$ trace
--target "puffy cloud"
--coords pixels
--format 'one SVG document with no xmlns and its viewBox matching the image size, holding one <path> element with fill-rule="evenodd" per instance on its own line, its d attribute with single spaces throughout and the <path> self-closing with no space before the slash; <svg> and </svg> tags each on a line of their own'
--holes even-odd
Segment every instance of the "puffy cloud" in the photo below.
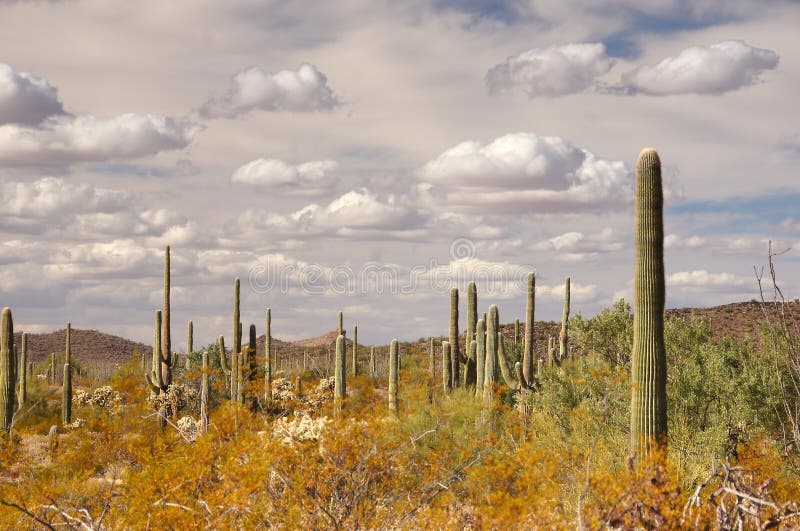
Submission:
<svg viewBox="0 0 800 531">
<path fill-rule="evenodd" d="M 402 232 L 422 228 L 426 219 L 423 214 L 411 207 L 403 205 L 396 196 L 390 195 L 383 199 L 365 189 L 361 189 L 347 192 L 324 207 L 316 204 L 306 206 L 288 215 L 265 214 L 261 211 L 247 210 L 239 217 L 237 230 L 268 229 L 288 234 L 318 235 L 331 234 L 346 236 L 372 231 L 379 231 L 388 237 L 395 231 Z"/>
<path fill-rule="evenodd" d="M 290 165 L 278 159 L 269 159 L 259 158 L 240 167 L 232 174 L 231 182 L 281 189 L 288 193 L 303 194 L 317 193 L 323 190 L 330 189 L 336 180 L 329 173 L 337 168 L 338 164 L 332 160 L 311 161 L 297 165 Z"/>
<path fill-rule="evenodd" d="M 10 124 L 0 126 L 0 163 L 11 165 L 58 165 L 89 161 L 103 161 L 116 159 L 137 158 L 167 150 L 183 149 L 202 127 L 192 122 L 160 115 L 144 114 L 124 114 L 107 120 L 88 115 L 75 117 L 65 116 L 53 117 L 42 123 L 40 127 L 34 128 Z"/>
<path fill-rule="evenodd" d="M 554 97 L 580 92 L 591 86 L 596 78 L 607 73 L 614 64 L 614 60 L 607 56 L 605 46 L 599 42 L 585 44 L 570 44 L 531 49 L 516 56 L 510 57 L 503 63 L 494 66 L 487 72 L 485 80 L 488 90 L 493 93 L 519 88 L 528 94 L 531 98 L 539 96 Z"/>
<path fill-rule="evenodd" d="M 558 137 L 544 137 L 531 133 L 517 133 L 503 136 L 486 145 L 473 141 L 464 142 L 446 151 L 422 167 L 418 174 L 422 182 L 417 191 L 433 203 L 442 201 L 450 207 L 471 210 L 484 210 L 495 207 L 499 213 L 574 211 L 600 210 L 631 202 L 633 180 L 630 171 L 623 162 L 601 159 L 585 149 L 576 148 L 567 141 Z"/>
<path fill-rule="evenodd" d="M 706 46 L 697 46 L 684 49 L 676 56 L 666 58 L 654 65 L 641 66 L 623 74 L 621 80 L 621 88 L 624 92 L 663 96 L 673 94 L 721 94 L 757 83 L 763 71 L 775 69 L 779 62 L 779 55 L 771 50 L 753 47 L 741 40 L 729 40 Z"/>
<path fill-rule="evenodd" d="M 595 257 L 599 254 L 623 250 L 623 243 L 614 240 L 613 232 L 609 227 L 596 234 L 587 235 L 582 232 L 569 232 L 538 242 L 532 246 L 532 250 L 550 252 L 555 259 L 566 261 L 577 261 Z"/>
<path fill-rule="evenodd" d="M 63 104 L 58 100 L 57 88 L 53 86 L 45 79 L 23 72 L 16 73 L 9 65 L 0 63 L 0 124 L 12 123 L 28 125 L 36 125 L 49 116 L 63 113 Z"/>
<path fill-rule="evenodd" d="M 272 111 L 309 112 L 330 110 L 340 105 L 338 98 L 327 84 L 327 77 L 312 64 L 303 63 L 297 71 L 283 70 L 273 74 L 266 72 L 258 67 L 251 67 L 236 74 L 231 80 L 229 87 L 222 96 L 211 98 L 200 108 L 200 114 L 205 117 L 214 118 L 232 118 L 256 109 Z"/>
<path fill-rule="evenodd" d="M 726 272 L 716 273 L 712 273 L 706 270 L 693 270 L 673 273 L 667 276 L 666 281 L 668 287 L 691 287 L 720 289 L 733 288 L 739 288 L 753 281 Z"/>
<path fill-rule="evenodd" d="M 779 224 L 779 228 L 792 232 L 800 232 L 800 221 L 796 220 L 791 217 L 787 217 L 782 220 Z"/>
<path fill-rule="evenodd" d="M 706 238 L 698 236 L 693 236 L 686 238 L 676 234 L 669 234 L 664 237 L 664 248 L 681 249 L 693 249 L 706 246 L 708 242 Z"/>
</svg>

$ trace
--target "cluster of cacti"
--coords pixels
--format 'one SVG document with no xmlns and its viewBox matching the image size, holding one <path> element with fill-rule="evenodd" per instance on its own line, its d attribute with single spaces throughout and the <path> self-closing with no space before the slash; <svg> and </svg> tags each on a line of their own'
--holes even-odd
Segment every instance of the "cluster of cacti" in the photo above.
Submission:
<svg viewBox="0 0 800 531">
<path fill-rule="evenodd" d="M 632 357 L 631 450 L 633 455 L 643 456 L 650 452 L 652 444 L 664 443 L 667 432 L 666 374 L 666 356 L 664 338 L 665 283 L 663 253 L 663 198 L 660 160 L 656 151 L 648 148 L 639 153 L 636 167 L 635 220 L 634 327 Z"/>
<path fill-rule="evenodd" d="M 72 423 L 72 388 L 71 365 L 71 323 L 67 322 L 65 333 L 65 359 L 63 380 L 62 409 L 62 423 L 65 425 Z"/>
<path fill-rule="evenodd" d="M 16 358 L 14 346 L 13 320 L 10 308 L 5 307 L 2 311 L 2 316 L 0 320 L 0 430 L 9 432 L 12 425 L 15 406 L 16 364 Z"/>
<path fill-rule="evenodd" d="M 398 408 L 398 389 L 399 367 L 399 348 L 397 339 L 393 339 L 390 346 L 389 355 L 389 382 L 388 387 L 389 409 L 396 412 Z"/>
</svg>

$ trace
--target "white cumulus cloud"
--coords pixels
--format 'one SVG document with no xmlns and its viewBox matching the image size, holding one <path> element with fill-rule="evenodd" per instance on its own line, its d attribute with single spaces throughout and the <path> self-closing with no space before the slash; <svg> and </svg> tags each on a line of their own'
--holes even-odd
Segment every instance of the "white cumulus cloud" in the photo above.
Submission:
<svg viewBox="0 0 800 531">
<path fill-rule="evenodd" d="M 329 174 L 339 166 L 334 160 L 311 161 L 297 165 L 292 165 L 278 159 L 269 159 L 259 158 L 241 166 L 231 176 L 231 182 L 281 189 L 289 193 L 302 194 L 310 194 L 331 188 L 337 181 Z"/>
<path fill-rule="evenodd" d="M 503 63 L 495 65 L 487 72 L 485 80 L 490 94 L 517 88 L 528 94 L 531 98 L 539 96 L 554 97 L 580 92 L 592 85 L 596 78 L 607 73 L 614 64 L 614 60 L 607 56 L 605 46 L 600 43 L 578 43 L 542 48 L 535 48 L 509 58 Z"/>
<path fill-rule="evenodd" d="M 544 212 L 599 210 L 631 202 L 633 181 L 630 171 L 623 162 L 602 159 L 587 150 L 578 148 L 561 138 L 539 136 L 534 133 L 523 132 L 505 135 L 485 145 L 475 141 L 464 142 L 446 151 L 423 166 L 418 175 L 422 181 L 417 190 L 434 204 L 444 201 L 449 207 L 471 210 L 483 210 L 495 208 L 495 213 Z"/>
<path fill-rule="evenodd" d="M 666 281 L 668 287 L 687 287 L 710 288 L 737 288 L 745 285 L 748 281 L 736 275 L 725 272 L 715 273 L 704 270 L 692 270 L 673 273 L 667 276 Z"/>
<path fill-rule="evenodd" d="M 326 75 L 311 64 L 303 63 L 297 71 L 284 70 L 274 73 L 266 72 L 258 67 L 251 67 L 236 74 L 232 79 L 225 93 L 220 96 L 211 98 L 200 108 L 200 115 L 210 118 L 232 118 L 256 109 L 271 111 L 309 112 L 330 110 L 340 105 L 338 98 L 328 85 Z"/>
<path fill-rule="evenodd" d="M 29 125 L 36 125 L 49 116 L 63 113 L 63 106 L 58 97 L 57 88 L 52 85 L 45 79 L 23 72 L 15 72 L 9 65 L 0 63 L 0 124 L 13 123 Z"/>
<path fill-rule="evenodd" d="M 621 80 L 621 89 L 628 93 L 640 93 L 657 96 L 676 94 L 720 94 L 738 89 L 758 82 L 763 71 L 775 69 L 779 62 L 779 56 L 775 51 L 753 47 L 741 40 L 729 40 L 706 46 L 696 46 L 684 49 L 677 56 L 665 58 L 655 65 L 643 65 L 623 74 Z"/>
</svg>

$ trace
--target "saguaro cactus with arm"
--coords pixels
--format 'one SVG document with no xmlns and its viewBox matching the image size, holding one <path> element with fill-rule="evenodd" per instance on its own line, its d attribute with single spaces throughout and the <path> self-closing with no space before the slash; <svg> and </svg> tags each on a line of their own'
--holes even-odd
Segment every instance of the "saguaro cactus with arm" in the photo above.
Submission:
<svg viewBox="0 0 800 531">
<path fill-rule="evenodd" d="M 650 452 L 652 443 L 661 444 L 665 442 L 667 433 L 666 377 L 667 373 L 664 334 L 665 285 L 663 253 L 663 199 L 660 158 L 654 149 L 646 148 L 639 155 L 636 167 L 636 191 L 635 200 L 636 214 L 635 237 L 634 312 L 634 334 L 632 354 L 631 448 L 632 455 L 643 456 Z"/>
</svg>

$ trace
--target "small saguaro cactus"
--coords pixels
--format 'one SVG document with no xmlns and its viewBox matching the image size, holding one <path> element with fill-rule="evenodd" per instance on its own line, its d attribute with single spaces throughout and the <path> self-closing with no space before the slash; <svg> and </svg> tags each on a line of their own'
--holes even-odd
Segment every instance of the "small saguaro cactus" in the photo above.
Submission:
<svg viewBox="0 0 800 531">
<path fill-rule="evenodd" d="M 233 321 L 233 341 L 231 359 L 231 368 L 230 391 L 232 399 L 238 396 L 237 390 L 239 369 L 239 354 L 241 351 L 241 333 L 240 310 L 240 279 L 236 276 L 234 284 L 234 298 Z"/>
<path fill-rule="evenodd" d="M 442 341 L 442 364 L 443 388 L 445 393 L 450 393 L 452 386 L 452 373 L 451 350 L 450 343 L 446 341 Z"/>
<path fill-rule="evenodd" d="M 487 350 L 485 358 L 484 385 L 484 397 L 487 401 L 492 399 L 496 367 L 498 355 L 498 329 L 499 317 L 496 305 L 491 305 L 489 310 L 486 342 Z"/>
<path fill-rule="evenodd" d="M 335 374 L 334 397 L 335 402 L 340 406 L 346 397 L 346 367 L 345 344 L 345 340 L 344 336 L 340 334 L 337 338 L 336 343 L 335 366 Z"/>
<path fill-rule="evenodd" d="M 188 322 L 187 337 L 187 349 L 185 365 L 186 370 L 189 371 L 191 368 L 191 355 L 193 351 L 193 324 L 191 320 Z"/>
<path fill-rule="evenodd" d="M 209 422 L 209 401 L 210 397 L 209 378 L 209 364 L 208 353 L 207 349 L 202 351 L 202 367 L 201 382 L 200 405 L 200 429 L 202 433 L 207 433 Z"/>
<path fill-rule="evenodd" d="M 358 331 L 358 327 L 354 325 L 353 331 L 352 354 L 351 368 L 351 372 L 352 376 L 357 376 L 358 372 L 357 363 L 357 349 Z"/>
<path fill-rule="evenodd" d="M 528 273 L 527 282 L 526 305 L 525 328 L 525 334 L 522 364 L 523 374 L 526 384 L 530 386 L 533 380 L 533 366 L 535 353 L 534 336 L 535 292 L 535 273 Z"/>
<path fill-rule="evenodd" d="M 482 396 L 485 376 L 486 350 L 485 335 L 486 337 L 485 325 L 485 321 L 481 319 L 477 321 L 476 330 L 476 381 L 475 392 L 476 396 Z"/>
<path fill-rule="evenodd" d="M 19 373 L 19 389 L 18 396 L 19 408 L 21 409 L 27 400 L 27 369 L 28 365 L 27 358 L 27 333 L 23 332 L 21 335 L 21 347 L 19 365 L 20 368 Z"/>
<path fill-rule="evenodd" d="M 14 347 L 13 319 L 10 308 L 6 307 L 2 311 L 2 316 L 0 320 L 0 427 L 3 431 L 10 432 L 13 420 L 15 405 L 16 367 L 16 357 Z"/>
<path fill-rule="evenodd" d="M 667 427 L 667 404 L 666 387 L 667 373 L 664 330 L 665 285 L 663 251 L 663 197 L 660 159 L 655 149 L 645 148 L 639 155 L 636 166 L 635 223 L 634 327 L 632 355 L 631 454 L 641 457 L 650 453 L 653 444 L 659 445 L 666 443 Z"/>
<path fill-rule="evenodd" d="M 151 372 L 146 375 L 146 379 L 154 393 L 158 394 L 165 388 L 162 375 L 161 336 L 162 315 L 160 310 L 155 310 L 154 336 L 153 349 L 151 367 Z"/>
<path fill-rule="evenodd" d="M 49 457 L 51 461 L 54 460 L 58 447 L 59 443 L 59 431 L 57 425 L 52 425 L 49 430 L 47 440 L 47 444 Z"/>
<path fill-rule="evenodd" d="M 559 353 L 559 359 L 562 361 L 566 360 L 569 354 L 568 339 L 568 325 L 570 310 L 570 279 L 568 276 L 565 281 L 565 294 L 561 329 L 559 337 L 560 344 Z"/>
<path fill-rule="evenodd" d="M 257 333 L 255 324 L 251 324 L 249 328 L 249 341 L 248 345 L 249 349 L 247 355 L 247 381 L 253 381 L 256 379 L 257 371 L 256 359 L 257 343 Z"/>
<path fill-rule="evenodd" d="M 370 352 L 370 371 L 371 377 L 375 378 L 377 375 L 377 369 L 375 353 L 375 348 L 376 347 L 372 346 Z"/>
<path fill-rule="evenodd" d="M 389 356 L 389 383 L 388 388 L 389 410 L 396 412 L 398 408 L 398 395 L 399 349 L 397 340 L 393 339 L 390 345 Z"/>
<path fill-rule="evenodd" d="M 65 358 L 63 382 L 62 407 L 62 423 L 66 425 L 72 422 L 71 414 L 72 398 L 71 358 L 71 323 L 67 322 L 65 333 Z"/>
<path fill-rule="evenodd" d="M 338 335 L 344 335 L 343 320 L 343 313 L 341 310 L 338 315 Z"/>
<path fill-rule="evenodd" d="M 459 331 L 458 324 L 459 314 L 458 307 L 459 301 L 458 288 L 452 288 L 450 294 L 450 314 L 449 337 L 450 348 L 452 369 L 451 374 L 451 387 L 455 387 L 459 385 L 460 381 L 460 364 Z"/>
<path fill-rule="evenodd" d="M 265 350 L 265 400 L 270 401 L 272 397 L 272 354 L 271 321 L 271 309 L 267 307 L 266 314 Z"/>
<path fill-rule="evenodd" d="M 165 252 L 164 287 L 163 292 L 164 301 L 163 308 L 163 316 L 162 351 L 161 355 L 162 367 L 162 378 L 165 388 L 172 384 L 172 371 L 174 367 L 171 348 L 171 328 L 170 319 L 171 315 L 170 304 L 170 247 L 166 245 Z"/>
<path fill-rule="evenodd" d="M 435 378 L 435 350 L 434 339 L 435 338 L 431 337 L 429 347 L 429 371 L 431 378 Z"/>
</svg>

